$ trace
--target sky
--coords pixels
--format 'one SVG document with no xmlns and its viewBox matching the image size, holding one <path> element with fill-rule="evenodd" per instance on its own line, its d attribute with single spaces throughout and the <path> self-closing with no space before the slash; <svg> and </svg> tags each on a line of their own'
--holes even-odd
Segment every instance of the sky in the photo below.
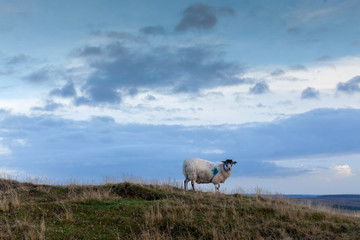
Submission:
<svg viewBox="0 0 360 240">
<path fill-rule="evenodd" d="M 258 188 L 274 193 L 293 194 L 360 194 L 360 66 L 360 0 L 312 0 L 270 0 L 178 1 L 155 0 L 113 1 L 80 0 L 72 1 L 19 0 L 0 0 L 0 175 L 23 179 L 33 178 L 50 179 L 52 183 L 74 180 L 81 182 L 98 182 L 108 178 L 120 179 L 124 176 L 146 179 L 164 179 L 183 180 L 182 163 L 186 158 L 197 157 L 216 162 L 227 159 L 237 161 L 231 176 L 221 188 L 229 192 L 241 189 L 250 192 Z"/>
</svg>

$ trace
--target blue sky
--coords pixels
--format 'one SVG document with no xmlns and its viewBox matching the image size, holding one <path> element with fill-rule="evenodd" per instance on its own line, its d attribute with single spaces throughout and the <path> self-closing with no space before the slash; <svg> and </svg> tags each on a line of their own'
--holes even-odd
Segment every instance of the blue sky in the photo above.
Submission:
<svg viewBox="0 0 360 240">
<path fill-rule="evenodd" d="M 231 158 L 239 162 L 225 186 L 228 190 L 263 188 L 273 192 L 305 194 L 348 193 L 360 193 L 356 184 L 360 179 L 360 108 L 360 52 L 359 1 L 170 1 L 50 1 L 23 0 L 19 1 L 0 1 L 0 166 L 0 173 L 19 177 L 38 176 L 60 181 L 74 178 L 83 181 L 101 181 L 105 176 L 119 178 L 124 174 L 147 179 L 182 179 L 181 167 L 183 160 L 189 157 L 200 157 L 215 161 Z"/>
</svg>

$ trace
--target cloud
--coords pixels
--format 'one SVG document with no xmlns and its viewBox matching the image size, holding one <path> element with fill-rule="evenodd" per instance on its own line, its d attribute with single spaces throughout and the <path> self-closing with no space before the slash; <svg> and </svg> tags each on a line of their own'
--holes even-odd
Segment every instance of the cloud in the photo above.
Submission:
<svg viewBox="0 0 360 240">
<path fill-rule="evenodd" d="M 217 92 L 211 91 L 212 92 L 208 92 L 205 96 L 206 97 L 214 99 L 214 98 L 217 99 L 225 97 L 223 96 L 225 95 L 221 92 Z"/>
<path fill-rule="evenodd" d="M 354 41 L 350 43 L 350 46 L 357 47 L 359 47 L 360 45 L 360 41 Z"/>
<path fill-rule="evenodd" d="M 82 96 L 80 97 L 75 97 L 73 101 L 73 104 L 76 106 L 80 106 L 85 105 L 90 106 L 94 106 L 98 105 L 92 100 L 86 97 Z"/>
<path fill-rule="evenodd" d="M 26 139 L 21 139 L 21 138 L 19 139 L 14 139 L 12 143 L 12 145 L 19 146 L 26 146 L 28 144 Z"/>
<path fill-rule="evenodd" d="M 320 57 L 316 60 L 319 61 L 324 62 L 334 60 L 334 57 L 332 57 L 328 55 L 325 55 Z"/>
<path fill-rule="evenodd" d="M 58 78 L 61 75 L 59 71 L 53 67 L 51 66 L 46 66 L 39 69 L 24 77 L 22 78 L 25 80 L 34 83 L 40 83 L 45 82 L 50 80 L 54 80 Z"/>
<path fill-rule="evenodd" d="M 141 37 L 128 32 L 112 31 L 105 31 L 97 30 L 95 31 L 91 31 L 90 34 L 91 36 L 102 37 L 106 36 L 105 37 L 115 40 L 125 41 L 136 42 L 146 42 L 144 38 Z"/>
<path fill-rule="evenodd" d="M 200 151 L 204 154 L 221 154 L 226 153 L 222 150 L 218 149 L 208 149 Z"/>
<path fill-rule="evenodd" d="M 249 89 L 249 93 L 252 94 L 263 94 L 269 92 L 269 87 L 266 82 L 259 82 L 254 85 L 254 86 Z"/>
<path fill-rule="evenodd" d="M 314 19 L 312 18 L 321 18 L 327 16 L 328 16 L 339 10 L 339 8 L 335 7 L 323 7 L 325 8 L 316 9 L 305 12 L 303 12 L 302 21 L 309 21 Z"/>
<path fill-rule="evenodd" d="M 351 94 L 360 91 L 360 85 L 359 87 L 360 81 L 360 76 L 356 76 L 346 82 L 339 82 L 337 85 L 337 90 L 343 92 Z"/>
<path fill-rule="evenodd" d="M 72 55 L 80 57 L 94 57 L 101 56 L 103 52 L 102 48 L 101 47 L 93 46 L 84 46 L 83 48 L 77 49 L 73 51 Z"/>
<path fill-rule="evenodd" d="M 95 103 L 121 103 L 122 99 L 122 95 L 117 90 L 117 84 L 112 82 L 98 82 L 94 80 L 89 82 L 88 82 L 86 86 L 84 88 L 85 92 L 90 96 L 90 102 Z M 80 103 L 84 104 L 87 102 L 83 97 Z"/>
<path fill-rule="evenodd" d="M 270 75 L 273 76 L 279 76 L 285 74 L 285 71 L 281 69 L 277 69 L 273 71 L 273 73 L 272 71 Z"/>
<path fill-rule="evenodd" d="M 156 100 L 156 97 L 152 96 L 154 95 L 149 95 L 149 93 L 145 98 L 146 101 L 152 101 Z"/>
<path fill-rule="evenodd" d="M 0 177 L 2 178 L 9 179 L 7 178 L 14 179 L 19 179 L 19 177 L 24 177 L 22 178 L 28 177 L 25 172 L 14 169 L 10 169 L 1 167 L 0 170 Z"/>
<path fill-rule="evenodd" d="M 0 156 L 3 155 L 10 155 L 12 152 L 10 149 L 5 146 L 0 145 Z"/>
<path fill-rule="evenodd" d="M 6 64 L 9 65 L 16 65 L 25 63 L 31 60 L 32 59 L 28 56 L 24 54 L 20 54 L 18 55 L 6 58 L 5 61 Z"/>
<path fill-rule="evenodd" d="M 360 110 L 354 109 L 319 109 L 269 123 L 260 123 L 231 126 L 224 125 L 212 126 L 197 126 L 125 124 L 119 124 L 109 117 L 98 117 L 85 121 L 78 121 L 63 119 L 50 114 L 34 116 L 14 115 L 4 112 L 0 123 L 7 130 L 0 133 L 4 139 L 3 146 L 26 137 L 27 144 L 23 146 L 12 145 L 11 152 L 12 160 L 8 168 L 20 169 L 33 174 L 46 175 L 61 179 L 73 177 L 85 178 L 89 180 L 100 179 L 105 176 L 120 176 L 123 172 L 134 176 L 164 178 L 171 177 L 182 178 L 181 170 L 182 160 L 191 157 L 200 157 L 215 161 L 230 158 L 238 161 L 240 168 L 234 169 L 233 176 L 287 176 L 302 174 L 307 170 L 282 167 L 272 163 L 273 160 L 286 160 L 318 155 L 327 155 L 332 156 L 337 154 L 360 153 L 360 125 Z M 348 173 L 347 167 L 338 167 L 338 172 Z M 137 168 L 133 167 L 132 161 L 137 161 Z"/>
<path fill-rule="evenodd" d="M 221 53 L 219 46 L 207 45 L 199 45 L 186 47 L 170 46 L 153 48 L 149 48 L 148 52 L 137 51 L 119 42 L 113 42 L 107 45 L 99 47 L 98 52 L 103 55 L 98 58 L 89 57 L 81 51 L 78 51 L 78 56 L 84 59 L 94 71 L 87 80 L 82 89 L 87 98 L 98 103 L 120 103 L 123 95 L 132 94 L 128 90 L 141 88 L 150 89 L 160 89 L 172 93 L 195 93 L 202 89 L 207 89 L 219 86 L 226 86 L 244 83 L 246 80 L 239 78 L 239 74 L 243 73 L 244 68 L 235 62 L 228 62 L 220 58 Z"/>
<path fill-rule="evenodd" d="M 142 43 L 146 43 L 146 40 L 143 38 L 139 36 L 135 35 L 131 33 L 126 32 L 112 31 L 108 31 L 110 32 L 106 32 L 106 36 L 109 38 L 116 40 L 118 40 L 126 42 L 130 42 L 135 43 L 133 42 Z"/>
<path fill-rule="evenodd" d="M 349 177 L 353 175 L 352 171 L 349 165 L 339 165 L 332 168 L 332 169 L 336 171 L 336 175 L 338 176 L 345 177 Z"/>
<path fill-rule="evenodd" d="M 88 33 L 92 36 L 102 36 L 103 32 L 100 30 L 94 30 Z"/>
<path fill-rule="evenodd" d="M 39 106 L 35 107 L 34 106 L 31 110 L 37 111 L 41 111 L 52 112 L 62 107 L 63 107 L 63 105 L 55 102 L 51 100 L 47 100 L 44 106 L 40 107 Z"/>
<path fill-rule="evenodd" d="M 137 88 L 133 87 L 128 89 L 127 90 L 127 94 L 131 96 L 136 96 L 139 92 L 139 90 Z"/>
<path fill-rule="evenodd" d="M 303 6 L 297 8 L 293 11 L 288 12 L 286 15 L 284 20 L 287 22 L 291 22 L 297 24 L 307 24 L 305 23 L 311 22 L 311 24 L 315 26 L 319 24 L 320 23 L 327 22 L 331 22 L 333 16 L 336 16 L 339 11 L 338 10 L 342 8 L 339 6 L 323 7 L 323 6 L 319 8 L 312 6 Z"/>
<path fill-rule="evenodd" d="M 307 87 L 309 88 L 304 89 L 301 94 L 301 99 L 305 99 L 318 98 L 320 93 L 319 90 L 316 89 L 311 87 Z"/>
<path fill-rule="evenodd" d="M 66 98 L 72 97 L 76 97 L 76 92 L 74 84 L 72 81 L 68 81 L 62 88 L 53 89 L 50 93 L 50 96 L 56 96 Z"/>
<path fill-rule="evenodd" d="M 296 71 L 306 71 L 309 69 L 305 68 L 307 67 L 301 64 L 296 64 L 298 65 L 293 65 L 289 67 L 291 70 Z"/>
<path fill-rule="evenodd" d="M 161 35 L 165 34 L 165 30 L 164 27 L 160 26 L 148 26 L 144 27 L 138 30 L 142 33 L 148 35 Z"/>
<path fill-rule="evenodd" d="M 186 31 L 191 29 L 204 30 L 209 30 L 213 28 L 217 23 L 219 16 L 226 15 L 234 15 L 235 11 L 231 8 L 220 8 L 208 5 L 201 3 L 196 3 L 191 5 L 184 10 L 182 19 L 175 29 L 177 32 L 181 32 Z"/>
<path fill-rule="evenodd" d="M 12 152 L 7 145 L 3 143 L 6 142 L 4 138 L 0 136 L 0 156 L 4 156 L 12 154 Z M 1 129 L 0 129 L 0 133 L 4 133 L 5 132 L 6 134 L 7 130 Z M 2 114 L 7 114 L 4 112 L 2 112 Z"/>
<path fill-rule="evenodd" d="M 287 31 L 290 35 L 291 34 L 297 35 L 301 33 L 303 31 L 301 29 L 297 27 L 292 27 L 294 28 L 288 28 Z"/>
</svg>

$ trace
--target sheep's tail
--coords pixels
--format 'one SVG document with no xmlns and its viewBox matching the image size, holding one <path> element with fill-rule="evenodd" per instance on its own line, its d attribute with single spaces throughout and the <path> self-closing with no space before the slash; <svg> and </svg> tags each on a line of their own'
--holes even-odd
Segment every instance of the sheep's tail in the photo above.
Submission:
<svg viewBox="0 0 360 240">
<path fill-rule="evenodd" d="M 183 174 L 185 177 L 186 179 L 187 177 L 187 160 L 185 160 L 183 164 L 183 169 L 182 167 L 183 173 Z"/>
</svg>

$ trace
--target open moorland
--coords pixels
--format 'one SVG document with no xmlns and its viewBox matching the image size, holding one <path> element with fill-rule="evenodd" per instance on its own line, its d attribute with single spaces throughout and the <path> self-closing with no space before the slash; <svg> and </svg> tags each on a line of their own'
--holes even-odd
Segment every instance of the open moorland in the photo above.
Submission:
<svg viewBox="0 0 360 240">
<path fill-rule="evenodd" d="M 324 205 L 329 206 L 336 209 L 352 210 L 356 211 L 360 211 L 360 195 L 356 194 L 348 194 L 346 195 L 322 195 L 314 197 L 309 199 L 315 205 Z"/>
<path fill-rule="evenodd" d="M 358 212 L 353 212 L 322 207 L 315 208 L 310 202 L 301 203 L 297 200 L 279 197 L 264 197 L 260 194 L 249 196 L 241 194 L 220 194 L 201 192 L 184 191 L 175 186 L 163 184 L 146 184 L 125 182 L 100 185 L 51 185 L 24 183 L 12 180 L 0 179 L 0 239 L 360 239 L 360 220 Z"/>
</svg>

